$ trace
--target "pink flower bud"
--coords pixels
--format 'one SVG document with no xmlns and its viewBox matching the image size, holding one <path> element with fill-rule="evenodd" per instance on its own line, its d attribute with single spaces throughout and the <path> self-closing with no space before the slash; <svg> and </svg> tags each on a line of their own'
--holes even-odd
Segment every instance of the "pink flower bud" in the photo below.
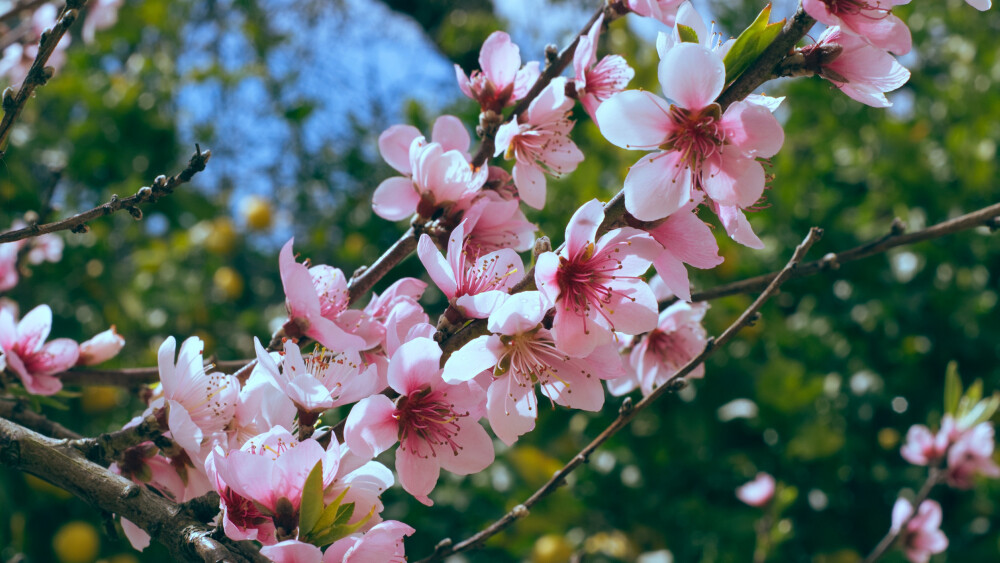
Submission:
<svg viewBox="0 0 1000 563">
<path fill-rule="evenodd" d="M 98 334 L 80 345 L 80 352 L 77 364 L 87 366 L 99 364 L 107 361 L 115 357 L 125 345 L 125 339 L 117 333 L 114 324 L 108 329 Z"/>
</svg>

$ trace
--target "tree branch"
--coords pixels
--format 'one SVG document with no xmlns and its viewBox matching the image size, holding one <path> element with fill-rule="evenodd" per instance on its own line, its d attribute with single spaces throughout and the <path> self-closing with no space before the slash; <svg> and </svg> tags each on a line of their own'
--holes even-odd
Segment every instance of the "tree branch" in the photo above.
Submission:
<svg viewBox="0 0 1000 563">
<path fill-rule="evenodd" d="M 82 452 L 88 460 L 106 467 L 121 456 L 127 449 L 147 441 L 153 440 L 161 435 L 164 429 L 160 423 L 160 418 L 155 411 L 143 419 L 139 424 L 108 433 L 104 433 L 92 438 L 83 438 L 69 441 L 69 445 Z"/>
<path fill-rule="evenodd" d="M 45 65 L 63 36 L 79 15 L 79 10 L 86 6 L 88 0 L 68 0 L 59 17 L 56 24 L 51 28 L 42 33 L 38 52 L 20 88 L 15 91 L 11 88 L 6 89 L 2 96 L 2 108 L 4 112 L 0 125 L 0 159 L 5 155 L 7 142 L 14 123 L 23 110 L 26 103 L 36 88 L 45 84 L 52 75 L 52 69 L 46 69 Z"/>
<path fill-rule="evenodd" d="M 114 194 L 109 202 L 97 207 L 62 220 L 41 225 L 31 225 L 21 229 L 0 233 L 0 243 L 6 243 L 63 230 L 71 230 L 75 232 L 86 232 L 89 228 L 85 225 L 88 221 L 126 209 L 138 220 L 142 218 L 142 212 L 136 205 L 143 203 L 156 201 L 162 197 L 171 194 L 176 187 L 189 181 L 198 172 L 203 171 L 211 155 L 211 150 L 202 151 L 196 144 L 196 151 L 191 157 L 185 169 L 173 177 L 158 176 L 151 187 L 143 187 L 133 196 L 121 198 Z"/>
<path fill-rule="evenodd" d="M 909 524 L 918 514 L 918 508 L 929 496 L 934 487 L 942 481 L 947 474 L 938 467 L 931 467 L 927 478 L 921 488 L 916 497 L 912 502 L 913 510 L 909 517 L 905 519 L 896 531 L 890 530 L 882 539 L 868 556 L 864 559 L 863 563 L 873 563 L 882 557 L 893 545 L 900 536 L 906 529 Z"/>
<path fill-rule="evenodd" d="M 626 397 L 619 411 L 619 416 L 604 430 L 527 499 L 485 529 L 457 544 L 452 544 L 450 540 L 441 541 L 432 554 L 418 563 L 428 563 L 441 560 L 453 554 L 463 552 L 479 546 L 489 538 L 508 527 L 516 520 L 527 516 L 531 507 L 557 489 L 569 474 L 585 462 L 594 451 L 664 394 L 683 388 L 686 382 L 683 378 L 731 339 L 743 328 L 751 324 L 757 318 L 764 303 L 777 292 L 782 283 L 786 281 L 810 248 L 822 235 L 822 230 L 814 227 L 796 249 L 788 263 L 758 298 L 716 339 L 710 342 L 702 352 L 690 361 L 664 384 L 633 406 L 631 398 Z"/>
<path fill-rule="evenodd" d="M 833 269 L 845 263 L 858 260 L 882 253 L 894 248 L 934 239 L 980 226 L 998 227 L 995 221 L 1000 215 L 1000 202 L 911 233 L 904 233 L 905 227 L 897 217 L 889 233 L 877 240 L 837 253 L 828 253 L 821 259 L 802 264 L 790 275 L 792 279 L 810 276 Z M 779 273 L 774 272 L 722 285 L 692 294 L 692 301 L 705 301 L 736 294 L 756 291 L 768 285 Z M 663 303 L 672 303 L 677 298 L 671 298 Z"/>
<path fill-rule="evenodd" d="M 6 398 L 0 401 L 0 417 L 20 424 L 35 431 L 53 438 L 70 440 L 82 438 L 82 436 L 58 423 L 50 420 L 44 416 L 29 409 L 25 401 Z"/>
<path fill-rule="evenodd" d="M 251 542 L 239 542 L 211 537 L 209 529 L 188 514 L 181 506 L 87 460 L 76 450 L 7 420 L 0 419 L 0 463 L 12 468 L 30 473 L 72 493 L 99 509 L 118 514 L 145 530 L 156 540 L 164 545 L 180 560 L 251 562 L 267 562 Z"/>
</svg>

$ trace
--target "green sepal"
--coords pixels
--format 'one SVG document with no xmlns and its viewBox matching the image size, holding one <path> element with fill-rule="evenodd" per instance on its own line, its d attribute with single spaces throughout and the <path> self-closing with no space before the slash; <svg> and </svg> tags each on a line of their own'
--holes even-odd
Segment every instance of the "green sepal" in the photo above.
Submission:
<svg viewBox="0 0 1000 563">
<path fill-rule="evenodd" d="M 699 39 L 695 30 L 689 26 L 677 23 L 675 27 L 679 35 L 681 42 L 694 43 L 699 43 Z"/>
<path fill-rule="evenodd" d="M 784 19 L 778 22 L 768 23 L 772 6 L 768 4 L 749 27 L 737 37 L 732 46 L 723 59 L 726 70 L 726 83 L 729 84 L 742 74 L 763 52 L 774 40 L 780 32 L 784 24 Z"/>
<path fill-rule="evenodd" d="M 313 468 L 308 475 L 303 488 L 300 505 L 299 528 L 299 534 L 304 535 L 312 531 L 324 510 L 323 503 L 324 494 L 322 476 L 322 459 Z"/>
<path fill-rule="evenodd" d="M 961 381 L 957 367 L 957 362 L 951 360 L 946 369 L 946 375 L 944 395 L 944 401 L 945 413 L 956 415 L 963 390 Z"/>
</svg>

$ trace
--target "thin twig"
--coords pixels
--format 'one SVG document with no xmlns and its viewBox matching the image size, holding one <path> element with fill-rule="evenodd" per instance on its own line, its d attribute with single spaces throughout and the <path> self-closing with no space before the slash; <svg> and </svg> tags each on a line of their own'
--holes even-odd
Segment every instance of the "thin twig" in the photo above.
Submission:
<svg viewBox="0 0 1000 563">
<path fill-rule="evenodd" d="M 584 463 L 594 451 L 665 393 L 677 390 L 684 386 L 684 377 L 735 336 L 738 331 L 752 323 L 757 317 L 764 303 L 777 292 L 782 283 L 788 279 L 791 273 L 801 261 L 809 249 L 822 235 L 822 230 L 814 227 L 796 249 L 788 263 L 759 297 L 717 338 L 698 355 L 690 361 L 664 384 L 633 406 L 630 398 L 626 397 L 616 419 L 525 501 L 484 529 L 463 541 L 453 545 L 449 540 L 439 543 L 432 554 L 418 563 L 428 563 L 441 560 L 453 554 L 466 551 L 480 545 L 489 538 L 511 525 L 515 520 L 527 516 L 531 507 L 557 489 L 571 472 Z"/>
<path fill-rule="evenodd" d="M 69 441 L 69 445 L 82 452 L 88 460 L 106 467 L 118 458 L 129 448 L 154 439 L 160 436 L 164 429 L 161 423 L 161 417 L 155 412 L 145 417 L 139 424 L 108 433 L 104 433 L 92 438 L 83 438 Z M 162 421 L 166 420 L 164 415 Z"/>
<path fill-rule="evenodd" d="M 897 247 L 914 244 L 982 226 L 993 226 L 993 221 L 1000 216 L 1000 202 L 981 209 L 962 215 L 910 233 L 903 232 L 900 221 L 894 221 L 889 233 L 875 241 L 836 253 L 828 253 L 823 258 L 800 265 L 791 275 L 792 279 L 809 276 L 835 269 L 840 265 L 882 253 Z M 777 272 L 765 274 L 718 286 L 692 294 L 692 301 L 707 301 L 731 295 L 756 291 L 768 285 L 776 276 Z M 671 298 L 662 303 L 669 304 L 677 299 Z"/>
<path fill-rule="evenodd" d="M 50 437 L 60 439 L 80 439 L 81 435 L 56 422 L 50 420 L 41 414 L 29 409 L 26 401 L 12 398 L 6 399 L 0 400 L 0 417 L 20 424 L 35 431 Z"/>
<path fill-rule="evenodd" d="M 212 154 L 210 150 L 202 150 L 196 145 L 196 151 L 191 157 L 185 169 L 179 173 L 169 178 L 160 175 L 151 187 L 143 187 L 134 195 L 123 199 L 114 194 L 109 202 L 89 210 L 59 221 L 40 225 L 30 225 L 24 228 L 0 233 L 0 243 L 11 242 L 58 231 L 69 230 L 76 232 L 86 232 L 88 221 L 126 209 L 137 219 L 142 218 L 142 212 L 136 205 L 148 202 L 154 202 L 163 197 L 172 193 L 175 188 L 187 182 L 197 173 L 203 170 Z"/>
<path fill-rule="evenodd" d="M 69 0 L 61 12 L 55 25 L 42 33 L 38 52 L 20 88 L 15 92 L 10 88 L 4 91 L 2 98 L 3 117 L 0 121 L 0 159 L 4 156 L 8 139 L 14 123 L 23 110 L 26 103 L 36 88 L 45 84 L 52 75 L 52 70 L 46 68 L 46 63 L 69 28 L 77 18 L 79 14 L 79 10 L 86 6 L 88 0 Z"/>
<path fill-rule="evenodd" d="M 869 555 L 864 559 L 863 563 L 873 563 L 882 557 L 893 545 L 902 534 L 904 534 L 909 524 L 918 514 L 920 505 L 928 498 L 934 487 L 944 479 L 946 472 L 942 471 L 939 467 L 931 467 L 926 480 L 922 486 L 916 497 L 912 502 L 913 509 L 911 513 L 901 524 L 896 530 L 890 529 Z"/>
</svg>

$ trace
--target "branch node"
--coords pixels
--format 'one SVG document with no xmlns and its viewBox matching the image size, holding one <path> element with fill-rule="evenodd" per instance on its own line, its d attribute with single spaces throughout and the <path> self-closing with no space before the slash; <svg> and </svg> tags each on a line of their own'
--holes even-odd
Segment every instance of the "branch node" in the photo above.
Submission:
<svg viewBox="0 0 1000 563">
<path fill-rule="evenodd" d="M 543 253 L 551 251 L 552 247 L 550 239 L 546 236 L 542 236 L 536 239 L 532 252 L 533 253 L 533 257 L 537 259 Z"/>
<path fill-rule="evenodd" d="M 553 64 L 558 60 L 559 56 L 559 47 L 553 44 L 548 44 L 545 48 L 545 52 L 546 66 L 549 66 Z"/>
<path fill-rule="evenodd" d="M 747 326 L 755 326 L 758 321 L 761 319 L 761 314 L 758 310 L 748 317 L 746 322 Z"/>
<path fill-rule="evenodd" d="M 72 233 L 81 234 L 85 234 L 90 232 L 90 227 L 86 223 L 82 223 L 75 226 L 70 229 Z"/>
<path fill-rule="evenodd" d="M 681 377 L 672 380 L 667 383 L 667 390 L 672 393 L 681 391 L 686 388 L 689 384 L 689 380 L 685 377 Z"/>
<path fill-rule="evenodd" d="M 141 488 L 133 483 L 127 486 L 121 493 L 120 496 L 122 500 L 127 500 L 135 497 L 139 495 Z"/>
<path fill-rule="evenodd" d="M 890 229 L 890 235 L 897 236 L 904 233 L 906 230 L 906 225 L 901 218 L 895 217 L 892 222 Z"/>
<path fill-rule="evenodd" d="M 634 405 L 631 397 L 625 397 L 619 409 L 619 415 L 624 416 L 629 414 L 634 410 Z"/>
<path fill-rule="evenodd" d="M 511 511 L 511 515 L 516 519 L 521 519 L 527 517 L 529 514 L 529 510 L 526 506 L 522 504 L 517 504 Z"/>
<path fill-rule="evenodd" d="M 840 265 L 838 259 L 838 254 L 831 252 L 824 255 L 821 260 L 821 268 L 825 270 L 835 270 L 839 269 Z"/>
<path fill-rule="evenodd" d="M 148 201 L 152 197 L 153 193 L 153 189 L 147 186 L 143 186 L 137 191 L 136 196 L 142 201 Z"/>
<path fill-rule="evenodd" d="M 9 87 L 4 90 L 2 96 L 2 108 L 5 113 L 8 113 L 12 111 L 16 108 L 16 103 L 15 99 L 17 91 L 13 87 Z"/>
<path fill-rule="evenodd" d="M 132 206 L 128 208 L 129 215 L 130 214 L 134 220 L 138 221 L 143 218 L 143 213 L 141 209 L 137 207 Z"/>
</svg>

